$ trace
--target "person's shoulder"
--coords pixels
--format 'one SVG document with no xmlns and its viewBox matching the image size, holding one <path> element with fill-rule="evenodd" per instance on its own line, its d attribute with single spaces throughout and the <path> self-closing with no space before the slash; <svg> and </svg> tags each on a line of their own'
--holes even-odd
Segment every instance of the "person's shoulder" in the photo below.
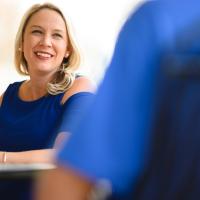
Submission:
<svg viewBox="0 0 200 200">
<path fill-rule="evenodd" d="M 16 81 L 9 84 L 6 90 L 11 89 L 9 88 L 14 88 L 19 86 L 25 82 L 25 80 L 21 81 Z"/>
<path fill-rule="evenodd" d="M 67 100 L 70 97 L 75 94 L 82 92 L 87 92 L 94 93 L 95 89 L 96 89 L 95 85 L 92 81 L 92 80 L 85 76 L 78 76 L 74 81 L 73 85 L 71 86 L 69 90 L 66 91 L 62 99 L 61 103 L 64 104 Z"/>
<path fill-rule="evenodd" d="M 144 23 L 148 24 L 151 20 L 158 22 L 158 18 L 157 17 L 164 6 L 162 5 L 165 4 L 161 1 L 153 0 L 149 0 L 151 1 L 143 1 L 134 6 L 135 7 L 131 10 L 126 19 L 123 28 L 122 26 L 123 30 L 131 30 L 133 26 L 134 27 L 137 26 L 137 30 L 139 25 L 139 30 L 143 24 Z M 149 24 L 149 26 L 155 25 L 153 24 Z"/>
<path fill-rule="evenodd" d="M 143 1 L 139 3 L 134 8 L 130 13 L 128 18 L 130 21 L 133 20 L 135 21 L 135 17 L 136 19 L 138 15 L 140 17 L 149 16 L 155 16 L 160 15 L 161 10 L 162 11 L 165 11 L 173 9 L 178 9 L 176 8 L 180 3 L 181 2 L 177 3 L 176 1 L 168 0 L 149 0 L 147 1 Z"/>
<path fill-rule="evenodd" d="M 0 100 L 0 106 L 1 106 L 3 98 L 4 92 L 2 95 L 1 93 Z"/>
<path fill-rule="evenodd" d="M 5 90 L 1 95 L 0 93 L 0 105 L 1 107 L 2 103 L 4 97 L 4 93 L 6 96 L 7 93 L 11 93 L 14 91 L 12 90 L 19 86 L 24 82 L 24 80 L 22 81 L 17 81 L 9 84 Z"/>
<path fill-rule="evenodd" d="M 4 97 L 4 93 L 8 91 L 11 87 L 14 87 L 12 86 L 18 84 L 18 82 L 14 82 L 14 83 L 9 84 L 6 89 L 1 95 L 0 93 L 0 107 L 2 105 L 3 97 Z"/>
</svg>

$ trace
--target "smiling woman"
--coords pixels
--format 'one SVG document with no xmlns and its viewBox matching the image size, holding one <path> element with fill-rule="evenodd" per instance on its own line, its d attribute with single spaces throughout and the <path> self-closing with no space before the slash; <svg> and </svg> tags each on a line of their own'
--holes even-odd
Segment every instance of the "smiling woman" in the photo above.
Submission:
<svg viewBox="0 0 200 200">
<path fill-rule="evenodd" d="M 93 87 L 90 81 L 85 77 L 81 76 L 77 76 L 75 71 L 79 65 L 79 52 L 76 46 L 66 20 L 60 9 L 53 5 L 47 4 L 37 4 L 31 7 L 24 16 L 21 23 L 16 37 L 15 50 L 15 61 L 16 67 L 19 73 L 29 76 L 29 80 L 10 84 L 0 99 L 0 162 L 5 163 L 33 163 L 50 162 L 55 151 L 54 145 L 56 141 L 62 142 L 62 138 L 66 138 L 71 131 L 72 125 L 76 123 L 82 115 L 92 95 Z M 0 185 L 0 193 L 2 199 L 29 199 L 29 183 L 18 186 L 14 183 L 9 183 L 5 186 Z M 70 120 L 58 130 L 59 124 L 61 123 L 63 114 Z M 8 192 L 12 189 L 12 193 Z"/>
<path fill-rule="evenodd" d="M 50 60 L 54 61 L 54 72 L 57 72 L 53 79 L 50 75 L 49 80 L 47 86 L 48 92 L 54 94 L 59 93 L 59 89 L 61 86 L 61 91 L 68 89 L 71 85 L 74 79 L 74 70 L 76 70 L 80 63 L 80 55 L 71 33 L 71 30 L 62 12 L 57 8 L 51 4 L 46 4 L 38 9 L 37 5 L 32 7 L 24 16 L 17 34 L 15 48 L 15 62 L 17 69 L 20 74 L 30 75 L 31 72 L 30 69 L 28 71 L 28 65 L 36 63 L 30 59 L 34 59 L 34 53 L 36 56 L 36 51 L 41 51 L 38 53 L 49 53 L 53 58 Z M 57 91 L 53 90 L 57 87 Z"/>
<path fill-rule="evenodd" d="M 31 18 L 26 28 L 24 35 L 24 41 L 22 45 L 22 49 L 24 52 L 24 56 L 27 62 L 28 69 L 29 75 L 36 73 L 43 75 L 51 76 L 58 70 L 64 57 L 66 60 L 69 54 L 67 42 L 67 35 L 66 31 L 65 24 L 61 16 L 56 13 L 58 12 L 46 9 L 41 10 Z M 46 19 L 45 21 L 40 19 Z"/>
</svg>

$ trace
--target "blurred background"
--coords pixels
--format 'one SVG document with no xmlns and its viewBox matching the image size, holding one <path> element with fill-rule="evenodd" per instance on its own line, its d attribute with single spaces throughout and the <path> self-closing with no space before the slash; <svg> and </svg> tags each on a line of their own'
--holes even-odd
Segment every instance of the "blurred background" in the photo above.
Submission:
<svg viewBox="0 0 200 200">
<path fill-rule="evenodd" d="M 101 80 L 108 65 L 113 52 L 114 44 L 120 28 L 126 18 L 130 13 L 132 9 L 136 8 L 140 4 L 142 0 L 49 0 L 48 2 L 53 3 L 61 8 L 65 15 L 71 23 L 77 41 L 81 49 L 83 60 L 80 70 L 83 73 L 87 75 L 98 85 Z M 0 94 L 5 90 L 9 83 L 20 80 L 23 80 L 27 78 L 19 75 L 18 75 L 15 69 L 13 58 L 14 52 L 14 45 L 15 37 L 21 18 L 26 10 L 34 3 L 42 3 L 47 1 L 37 0 L 0 0 L 0 73 Z"/>
</svg>

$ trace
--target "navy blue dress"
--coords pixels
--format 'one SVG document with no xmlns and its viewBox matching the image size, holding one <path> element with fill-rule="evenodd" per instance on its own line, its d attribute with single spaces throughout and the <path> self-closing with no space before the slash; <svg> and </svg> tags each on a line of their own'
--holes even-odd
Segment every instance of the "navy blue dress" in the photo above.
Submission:
<svg viewBox="0 0 200 200">
<path fill-rule="evenodd" d="M 33 101 L 24 101 L 19 98 L 18 94 L 19 88 L 22 82 L 15 82 L 8 87 L 4 94 L 2 103 L 0 109 L 0 151 L 15 152 L 49 148 L 53 147 L 54 142 L 57 135 L 60 131 L 70 132 L 73 125 L 74 126 L 83 113 L 85 106 L 93 95 L 88 92 L 81 92 L 73 95 L 66 101 L 64 105 L 61 105 L 61 101 L 64 93 L 56 95 L 47 95 Z M 20 181 L 16 180 L 8 181 L 2 180 L 4 181 L 0 181 L 0 195 L 2 199 L 31 199 L 30 187 L 31 181 Z M 63 115 L 68 118 L 68 122 L 63 123 L 61 128 L 59 126 L 62 121 Z"/>
</svg>

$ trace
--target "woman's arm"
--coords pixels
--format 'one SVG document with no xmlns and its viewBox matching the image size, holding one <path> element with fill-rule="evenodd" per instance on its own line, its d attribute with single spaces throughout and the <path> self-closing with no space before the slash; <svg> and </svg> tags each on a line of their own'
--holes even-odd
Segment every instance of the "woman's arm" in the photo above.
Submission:
<svg viewBox="0 0 200 200">
<path fill-rule="evenodd" d="M 70 134 L 66 132 L 63 132 L 59 133 L 55 141 L 54 146 L 52 149 L 45 149 L 35 150 L 16 152 L 10 152 L 0 151 L 0 164 L 3 163 L 51 163 L 53 162 L 54 154 L 56 153 L 56 149 L 61 147 L 60 146 L 62 145 L 63 141 L 65 141 L 68 139 L 69 135 Z"/>
<path fill-rule="evenodd" d="M 18 152 L 5 152 L 1 151 L 0 154 L 0 163 L 20 163 L 52 163 L 53 158 L 56 150 L 54 149 L 44 149 L 40 150 L 34 150 Z"/>
<path fill-rule="evenodd" d="M 54 148 L 56 148 L 56 149 L 61 147 L 64 141 L 68 140 L 70 136 L 70 133 L 68 132 L 60 132 L 56 138 L 56 139 L 54 143 Z"/>
</svg>

